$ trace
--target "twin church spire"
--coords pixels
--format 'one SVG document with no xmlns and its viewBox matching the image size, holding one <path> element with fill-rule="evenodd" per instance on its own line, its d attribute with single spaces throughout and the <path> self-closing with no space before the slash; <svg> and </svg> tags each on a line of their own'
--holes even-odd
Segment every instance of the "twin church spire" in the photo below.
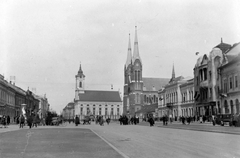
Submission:
<svg viewBox="0 0 240 158">
<path fill-rule="evenodd" d="M 128 49 L 127 60 L 125 66 L 128 67 L 128 65 L 129 65 L 135 62 L 136 59 L 139 59 L 141 63 L 141 58 L 140 58 L 138 45 L 137 30 L 137 26 L 135 26 L 135 37 L 134 44 L 133 57 L 132 54 L 131 46 L 130 33 L 129 36 L 129 40 Z"/>
</svg>

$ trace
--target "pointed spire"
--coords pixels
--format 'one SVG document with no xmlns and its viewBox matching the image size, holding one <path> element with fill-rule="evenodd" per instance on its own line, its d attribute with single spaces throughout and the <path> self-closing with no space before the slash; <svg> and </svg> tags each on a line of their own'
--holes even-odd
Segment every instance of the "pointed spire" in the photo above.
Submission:
<svg viewBox="0 0 240 158">
<path fill-rule="evenodd" d="M 126 67 L 131 64 L 132 56 L 131 46 L 130 37 L 130 32 L 129 35 L 129 40 L 128 49 L 127 60 L 125 65 Z"/>
<path fill-rule="evenodd" d="M 175 74 L 174 65 L 173 63 L 172 75 L 172 79 L 176 78 L 175 77 Z"/>
<path fill-rule="evenodd" d="M 137 26 L 135 26 L 135 37 L 134 46 L 133 59 L 133 64 L 137 58 L 138 59 L 141 61 L 141 59 L 139 53 L 138 43 L 137 32 Z"/>
<path fill-rule="evenodd" d="M 78 74 L 82 74 L 83 72 L 81 68 L 81 62 L 80 65 L 79 69 Z"/>
<path fill-rule="evenodd" d="M 222 36 L 221 38 L 221 43 L 223 43 Z"/>
</svg>

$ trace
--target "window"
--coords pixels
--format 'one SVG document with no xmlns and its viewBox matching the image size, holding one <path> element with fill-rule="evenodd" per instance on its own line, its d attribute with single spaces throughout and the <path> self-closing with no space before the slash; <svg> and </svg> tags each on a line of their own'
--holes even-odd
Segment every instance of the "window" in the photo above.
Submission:
<svg viewBox="0 0 240 158">
<path fill-rule="evenodd" d="M 105 110 L 105 115 L 108 115 L 108 111 L 106 107 Z"/>
<path fill-rule="evenodd" d="M 233 88 L 232 81 L 232 77 L 230 77 L 229 80 L 229 88 L 232 89 Z"/>
<path fill-rule="evenodd" d="M 95 115 L 95 108 L 93 108 L 93 115 Z"/>
<path fill-rule="evenodd" d="M 235 76 L 235 87 L 238 87 L 238 76 Z"/>
<path fill-rule="evenodd" d="M 83 113 L 83 108 L 81 107 L 80 112 L 81 116 Z"/>
<path fill-rule="evenodd" d="M 224 93 L 227 93 L 227 79 L 224 79 Z"/>
<path fill-rule="evenodd" d="M 99 115 L 102 115 L 101 108 L 99 108 Z M 100 106 L 101 106 L 101 105 L 100 104 Z"/>
<path fill-rule="evenodd" d="M 120 115 L 120 112 L 118 107 L 117 110 L 117 115 Z"/>
<path fill-rule="evenodd" d="M 209 71 L 209 81 L 211 81 L 211 75 L 212 75 L 211 71 Z"/>
<path fill-rule="evenodd" d="M 111 109 L 111 115 L 113 115 L 113 113 L 114 109 L 112 107 Z"/>
<path fill-rule="evenodd" d="M 80 88 L 82 88 L 82 82 L 80 82 L 79 85 Z"/>
<path fill-rule="evenodd" d="M 210 93 L 209 98 L 213 97 L 212 96 L 212 88 L 209 88 L 209 95 Z"/>
</svg>

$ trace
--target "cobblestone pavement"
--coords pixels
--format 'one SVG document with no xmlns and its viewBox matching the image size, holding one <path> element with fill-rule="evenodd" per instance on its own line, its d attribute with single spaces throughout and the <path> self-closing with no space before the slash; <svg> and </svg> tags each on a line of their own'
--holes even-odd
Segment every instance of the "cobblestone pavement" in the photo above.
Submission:
<svg viewBox="0 0 240 158">
<path fill-rule="evenodd" d="M 180 123 L 176 123 L 163 128 L 160 122 L 157 122 L 154 127 L 150 127 L 146 122 L 143 122 L 138 125 L 130 125 L 122 126 L 117 123 L 110 123 L 110 125 L 99 126 L 94 124 L 88 125 L 80 125 L 76 127 L 72 124 L 58 127 L 46 126 L 37 128 L 85 128 L 90 129 L 109 144 L 113 148 L 120 153 L 123 157 L 128 158 L 152 158 L 161 157 L 166 158 L 170 157 L 187 158 L 193 158 L 208 157 L 213 158 L 217 157 L 230 158 L 228 157 L 235 158 L 240 157 L 240 135 L 236 134 L 230 134 L 229 130 L 230 131 L 239 131 L 240 128 L 229 127 L 213 126 L 210 124 L 199 124 L 197 123 L 189 125 L 181 125 Z M 228 130 L 228 134 L 218 132 L 211 131 L 212 128 L 215 129 L 223 129 Z M 187 130 L 177 129 L 181 127 L 186 129 L 189 128 L 195 128 L 195 130 Z M 205 131 L 210 131 L 212 132 L 203 132 L 196 129 L 205 129 Z"/>
</svg>

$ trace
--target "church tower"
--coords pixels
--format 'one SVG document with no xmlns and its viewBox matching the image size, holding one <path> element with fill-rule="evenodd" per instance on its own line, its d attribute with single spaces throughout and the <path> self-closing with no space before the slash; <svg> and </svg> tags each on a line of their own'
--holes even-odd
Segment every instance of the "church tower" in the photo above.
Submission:
<svg viewBox="0 0 240 158">
<path fill-rule="evenodd" d="M 85 85 L 85 75 L 84 75 L 81 67 L 81 63 L 77 74 L 75 77 L 76 79 L 75 95 L 75 100 L 79 100 L 79 93 L 84 93 Z"/>
<path fill-rule="evenodd" d="M 127 60 L 124 66 L 124 90 L 123 105 L 124 103 L 123 109 L 123 113 L 125 114 L 129 113 L 130 101 L 129 95 L 131 91 L 130 86 L 131 82 L 132 60 L 132 52 L 131 48 L 130 33 L 129 36 L 129 40 L 128 47 Z"/>
<path fill-rule="evenodd" d="M 133 115 L 134 115 L 136 111 L 140 110 L 143 104 L 143 88 L 142 71 L 142 62 L 139 53 L 138 41 L 137 34 L 137 26 L 135 26 L 135 33 L 134 48 L 132 62 L 132 77 L 133 81 L 131 86 L 132 88 L 132 92 L 130 96 L 131 103 L 130 114 Z"/>
<path fill-rule="evenodd" d="M 135 25 L 135 33 L 134 46 L 133 57 L 131 54 L 131 49 L 130 40 L 130 36 L 129 39 L 128 52 L 127 61 L 124 68 L 124 94 L 124 103 L 123 101 L 124 107 L 124 114 L 128 114 L 132 116 L 136 114 L 134 113 L 142 108 L 141 107 L 143 104 L 143 89 L 142 70 L 142 62 L 139 53 L 138 43 L 137 32 L 137 28 Z"/>
</svg>

